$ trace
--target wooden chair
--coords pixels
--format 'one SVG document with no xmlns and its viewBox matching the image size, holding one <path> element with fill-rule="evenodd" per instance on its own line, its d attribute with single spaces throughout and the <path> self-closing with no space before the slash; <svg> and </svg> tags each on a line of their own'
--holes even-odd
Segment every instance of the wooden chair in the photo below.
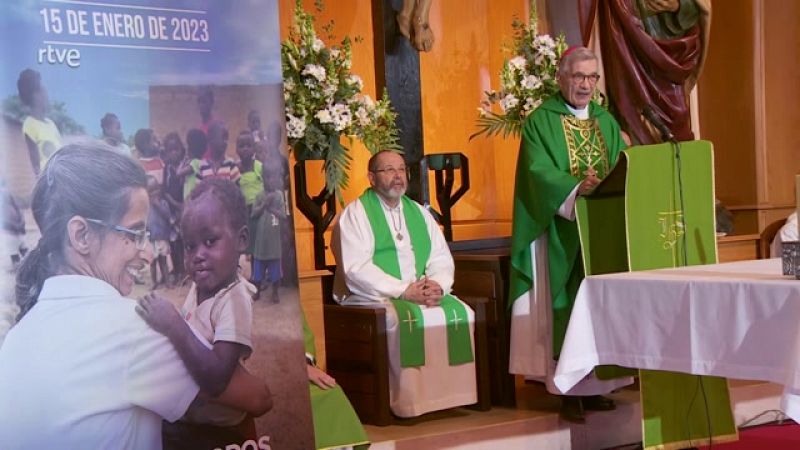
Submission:
<svg viewBox="0 0 800 450">
<path fill-rule="evenodd" d="M 781 256 L 779 255 L 771 255 L 771 244 L 777 234 L 786 222 L 786 218 L 777 220 L 768 225 L 760 234 L 758 250 L 758 258 L 761 259 Z"/>
<path fill-rule="evenodd" d="M 389 373 L 385 309 L 340 305 L 334 302 L 332 295 L 333 275 L 323 277 L 324 318 L 327 371 L 341 386 L 363 423 L 384 426 L 394 423 L 395 419 L 390 410 L 389 395 Z M 486 299 L 470 297 L 461 299 L 475 310 L 475 354 L 478 396 L 478 403 L 470 407 L 483 411 L 488 410 L 491 405 L 489 377 L 486 323 Z"/>
<path fill-rule="evenodd" d="M 490 379 L 492 405 L 514 407 L 516 403 L 515 384 L 515 377 L 509 373 L 510 327 L 510 314 L 508 308 L 510 237 L 473 240 L 455 241 L 448 243 L 455 262 L 455 273 L 453 291 L 459 297 L 482 297 L 488 300 L 486 307 L 486 321 Z"/>
</svg>

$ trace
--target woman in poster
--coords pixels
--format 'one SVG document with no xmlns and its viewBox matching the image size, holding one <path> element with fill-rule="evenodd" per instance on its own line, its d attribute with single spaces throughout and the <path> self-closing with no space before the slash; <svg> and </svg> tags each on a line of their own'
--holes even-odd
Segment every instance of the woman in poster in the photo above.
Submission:
<svg viewBox="0 0 800 450">
<path fill-rule="evenodd" d="M 9 331 L 0 353 L 0 449 L 52 448 L 161 449 L 161 419 L 173 421 L 181 417 L 200 391 L 168 339 L 148 326 L 135 311 L 136 302 L 125 297 L 132 291 L 135 273 L 150 262 L 152 256 L 145 227 L 149 207 L 144 170 L 133 160 L 115 153 L 102 143 L 70 144 L 51 157 L 33 191 L 32 212 L 42 237 L 20 266 L 16 285 L 17 299 L 20 309 L 17 324 Z M 227 389 L 214 400 L 257 416 L 271 409 L 271 396 L 265 384 L 238 367 Z"/>
</svg>

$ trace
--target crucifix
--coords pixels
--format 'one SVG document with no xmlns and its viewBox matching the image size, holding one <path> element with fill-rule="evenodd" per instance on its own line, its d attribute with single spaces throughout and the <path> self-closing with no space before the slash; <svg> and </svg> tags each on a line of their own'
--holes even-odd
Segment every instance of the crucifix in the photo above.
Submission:
<svg viewBox="0 0 800 450">
<path fill-rule="evenodd" d="M 410 177 L 407 195 L 418 201 L 422 200 L 423 186 L 427 188 L 427 173 L 420 174 L 420 161 L 424 155 L 421 104 L 421 90 L 419 52 L 403 34 L 410 32 L 406 28 L 405 18 L 410 10 L 412 18 L 424 18 L 424 27 L 416 36 L 425 41 L 428 36 L 427 31 L 427 14 L 430 7 L 430 0 L 420 0 L 419 15 L 412 14 L 418 2 L 406 0 L 372 0 L 372 4 L 376 91 L 380 97 L 385 88 L 397 115 L 397 124 L 399 131 L 399 143 L 403 150 Z M 415 37 L 412 23 L 411 38 Z"/>
<path fill-rule="evenodd" d="M 429 14 L 432 0 L 404 0 L 401 11 L 397 15 L 397 23 L 400 34 L 407 38 L 418 51 L 429 51 L 434 43 L 434 36 L 429 24 Z"/>
<path fill-rule="evenodd" d="M 406 311 L 407 315 L 407 319 L 402 320 L 403 323 L 407 323 L 409 327 L 409 333 L 413 333 L 413 330 L 414 324 L 418 321 L 412 317 L 412 315 L 411 311 L 407 310 Z"/>
</svg>

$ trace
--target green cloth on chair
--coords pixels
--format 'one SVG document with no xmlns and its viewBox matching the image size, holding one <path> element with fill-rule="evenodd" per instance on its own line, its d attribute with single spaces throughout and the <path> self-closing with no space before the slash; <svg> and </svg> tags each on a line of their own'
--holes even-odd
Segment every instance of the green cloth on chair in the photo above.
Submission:
<svg viewBox="0 0 800 450">
<path fill-rule="evenodd" d="M 315 438 L 316 449 L 325 449 L 352 446 L 357 448 L 366 447 L 371 443 L 357 415 L 342 389 L 339 385 L 329 389 L 322 389 L 309 381 L 310 394 Z M 308 355 L 316 356 L 315 339 L 303 313 L 303 326 L 305 350 Z"/>
</svg>

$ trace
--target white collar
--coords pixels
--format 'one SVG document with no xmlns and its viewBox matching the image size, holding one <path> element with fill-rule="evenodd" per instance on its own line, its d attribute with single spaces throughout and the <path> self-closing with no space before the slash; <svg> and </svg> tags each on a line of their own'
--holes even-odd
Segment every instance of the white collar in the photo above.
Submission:
<svg viewBox="0 0 800 450">
<path fill-rule="evenodd" d="M 398 199 L 398 204 L 394 207 L 389 206 L 384 200 L 381 196 L 376 193 L 381 205 L 386 211 L 393 212 L 397 212 L 402 211 L 402 199 Z"/>
<path fill-rule="evenodd" d="M 581 120 L 585 120 L 589 118 L 589 103 L 583 108 L 579 109 L 573 108 L 569 103 L 565 103 L 566 106 L 570 113 L 571 113 L 576 117 Z"/>
<path fill-rule="evenodd" d="M 123 298 L 118 290 L 106 282 L 97 278 L 83 275 L 58 275 L 46 279 L 44 283 L 39 297 L 39 301 L 46 300 L 54 300 L 70 298 L 101 296 Z"/>
</svg>

